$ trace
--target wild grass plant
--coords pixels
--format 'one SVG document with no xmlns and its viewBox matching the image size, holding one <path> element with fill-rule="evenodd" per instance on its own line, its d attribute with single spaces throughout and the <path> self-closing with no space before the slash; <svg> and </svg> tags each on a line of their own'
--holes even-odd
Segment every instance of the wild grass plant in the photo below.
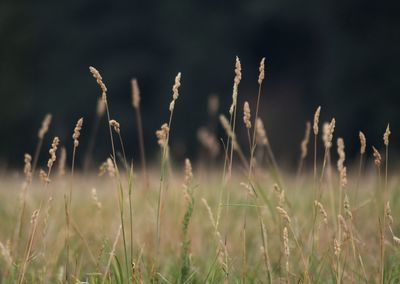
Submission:
<svg viewBox="0 0 400 284">
<path fill-rule="evenodd" d="M 264 58 L 260 61 L 257 98 L 255 106 L 240 96 L 239 85 L 242 78 L 241 61 L 236 57 L 231 108 L 220 114 L 221 129 L 225 130 L 226 136 L 221 138 L 212 123 L 197 132 L 200 144 L 213 162 L 211 169 L 188 159 L 174 168 L 170 150 L 170 136 L 173 132 L 173 113 L 179 110 L 178 97 L 184 100 L 186 94 L 179 95 L 182 75 L 178 73 L 173 84 L 168 120 L 155 132 L 160 149 L 160 168 L 148 168 L 145 155 L 141 115 L 138 81 L 132 80 L 132 104 L 136 114 L 141 167 L 137 167 L 125 151 L 122 126 L 111 116 L 107 88 L 99 71 L 91 66 L 90 71 L 100 88 L 101 94 L 98 103 L 95 123 L 90 134 L 88 153 L 78 151 L 80 137 L 88 134 L 82 118 L 77 121 L 70 140 L 60 141 L 56 136 L 50 146 L 47 169 L 35 174 L 52 116 L 47 115 L 40 130 L 34 158 L 29 154 L 24 155 L 23 177 L 11 175 L 1 181 L 0 196 L 0 283 L 289 283 L 396 283 L 400 281 L 399 219 L 400 208 L 399 179 L 391 170 L 389 145 L 391 132 L 389 124 L 384 131 L 382 145 L 369 146 L 363 132 L 355 133 L 355 138 L 360 141 L 359 159 L 356 163 L 346 160 L 345 140 L 335 136 L 336 122 L 335 117 L 325 124 L 319 123 L 324 117 L 323 107 L 317 107 L 312 124 L 307 121 L 304 138 L 299 141 L 300 150 L 297 171 L 283 170 L 270 142 L 265 125 L 261 119 L 266 62 Z M 92 163 L 92 152 L 98 126 L 109 130 L 110 152 L 105 153 L 97 174 L 79 170 L 76 156 L 83 155 L 86 167 Z M 219 103 L 213 98 L 209 108 L 210 121 L 215 121 Z M 239 129 L 243 129 L 245 134 L 244 144 L 238 137 Z M 57 149 L 72 144 L 72 153 Z M 106 125 L 101 125 L 104 112 L 106 116 Z M 71 156 L 71 166 L 67 166 L 67 156 Z M 58 162 L 58 175 L 53 169 Z M 238 107 L 243 100 L 243 108 Z"/>
</svg>

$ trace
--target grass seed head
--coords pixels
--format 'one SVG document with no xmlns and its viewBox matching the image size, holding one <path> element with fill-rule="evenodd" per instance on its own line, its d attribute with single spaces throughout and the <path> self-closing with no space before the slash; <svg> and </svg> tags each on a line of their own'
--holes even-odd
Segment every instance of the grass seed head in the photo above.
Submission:
<svg viewBox="0 0 400 284">
<path fill-rule="evenodd" d="M 344 141 L 343 139 L 339 137 L 337 140 L 337 152 L 339 156 L 339 158 L 337 162 L 337 167 L 339 172 L 341 172 L 342 171 L 344 167 L 345 157 L 345 148 Z"/>
<path fill-rule="evenodd" d="M 90 65 L 89 69 L 94 78 L 96 79 L 97 83 L 100 87 L 102 91 L 103 95 L 107 93 L 107 88 L 103 82 L 103 81 L 102 77 L 97 69 L 91 66 Z"/>
<path fill-rule="evenodd" d="M 257 142 L 264 146 L 268 145 L 269 143 L 266 133 L 266 131 L 263 123 L 261 119 L 257 117 L 256 124 Z"/>
<path fill-rule="evenodd" d="M 260 63 L 259 70 L 258 84 L 261 85 L 265 77 L 265 58 L 266 57 L 262 58 Z"/>
<path fill-rule="evenodd" d="M 379 168 L 381 165 L 382 158 L 381 155 L 377 149 L 373 146 L 372 145 L 373 153 L 374 161 L 375 165 Z"/>
<path fill-rule="evenodd" d="M 366 150 L 366 138 L 363 132 L 359 131 L 360 148 L 360 154 L 364 154 Z"/>
<path fill-rule="evenodd" d="M 327 214 L 327 213 L 323 206 L 319 201 L 315 200 L 314 203 L 315 206 L 318 210 L 322 218 L 324 223 L 326 224 L 328 223 Z"/>
<path fill-rule="evenodd" d="M 310 137 L 311 128 L 311 124 L 308 120 L 306 123 L 306 125 L 304 137 L 302 141 L 300 146 L 301 150 L 301 157 L 302 159 L 306 158 L 308 150 L 308 146 Z"/>
<path fill-rule="evenodd" d="M 39 139 L 43 139 L 45 135 L 48 131 L 49 127 L 50 124 L 52 119 L 52 115 L 49 113 L 47 114 L 46 114 L 42 122 L 41 128 L 40 129 L 38 133 L 38 137 Z"/>
<path fill-rule="evenodd" d="M 251 127 L 251 112 L 250 107 L 248 102 L 247 101 L 244 103 L 243 112 L 243 120 L 245 125 L 247 129 L 250 129 Z"/>
<path fill-rule="evenodd" d="M 291 223 L 291 220 L 286 210 L 279 206 L 276 207 L 276 208 L 279 214 L 282 218 L 283 219 L 288 223 Z"/>
<path fill-rule="evenodd" d="M 74 132 L 72 137 L 74 141 L 74 146 L 75 148 L 79 146 L 79 142 L 80 132 L 82 128 L 83 124 L 83 118 L 80 118 L 77 122 L 75 128 L 74 127 Z"/>
<path fill-rule="evenodd" d="M 231 115 L 232 115 L 237 105 L 238 87 L 242 77 L 241 70 L 241 65 L 240 61 L 238 57 L 236 57 L 235 69 L 235 73 L 233 89 L 232 96 L 232 103 L 229 111 Z"/>
<path fill-rule="evenodd" d="M 51 147 L 49 151 L 50 157 L 47 164 L 48 168 L 51 169 L 53 165 L 56 160 L 56 153 L 59 143 L 60 142 L 58 137 L 54 137 Z"/>
<path fill-rule="evenodd" d="M 141 99 L 140 94 L 140 90 L 138 84 L 137 79 L 133 79 L 131 80 L 132 96 L 132 104 L 134 108 L 138 109 L 140 105 L 140 101 Z"/>
<path fill-rule="evenodd" d="M 389 137 L 391 133 L 390 131 L 390 127 L 389 124 L 388 124 L 385 132 L 383 136 L 383 138 L 385 146 L 388 146 L 389 144 Z"/>
<path fill-rule="evenodd" d="M 113 119 L 109 121 L 109 124 L 114 130 L 117 134 L 120 134 L 120 124 L 115 120 Z"/>
<path fill-rule="evenodd" d="M 24 156 L 24 171 L 26 183 L 27 181 L 29 184 L 32 179 L 32 168 L 31 164 L 32 158 L 30 154 L 25 153 Z"/>
<path fill-rule="evenodd" d="M 321 108 L 321 106 L 319 106 L 316 111 L 314 115 L 313 131 L 315 136 L 318 135 L 319 129 L 319 125 L 318 127 L 320 114 Z"/>
<path fill-rule="evenodd" d="M 167 123 L 164 123 L 159 130 L 156 131 L 156 136 L 158 140 L 157 142 L 162 148 L 167 146 L 167 140 L 169 132 L 169 128 Z"/>
</svg>

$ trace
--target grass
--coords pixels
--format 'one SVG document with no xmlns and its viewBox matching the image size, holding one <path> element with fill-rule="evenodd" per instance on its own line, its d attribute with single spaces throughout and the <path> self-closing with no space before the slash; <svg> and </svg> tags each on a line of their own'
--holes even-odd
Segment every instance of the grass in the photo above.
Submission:
<svg viewBox="0 0 400 284">
<path fill-rule="evenodd" d="M 396 283 L 400 281 L 400 241 L 395 234 L 399 234 L 400 198 L 400 179 L 390 173 L 389 125 L 386 130 L 382 145 L 366 152 L 364 139 L 360 156 L 354 164 L 346 160 L 345 141 L 334 136 L 334 118 L 325 130 L 319 131 L 319 121 L 314 118 L 314 143 L 309 144 L 311 126 L 308 122 L 305 138 L 300 142 L 299 165 L 295 172 L 281 169 L 259 115 L 258 105 L 262 97 L 263 73 L 259 75 L 257 102 L 252 115 L 248 104 L 245 108 L 245 127 L 237 106 L 241 70 L 240 61 L 236 58 L 233 102 L 229 119 L 222 119 L 227 135 L 221 147 L 224 151 L 220 160 L 215 160 L 212 167 L 194 163 L 193 169 L 188 158 L 183 165 L 170 162 L 169 138 L 173 131 L 173 111 L 179 111 L 178 89 L 181 83 L 180 72 L 175 80 L 168 122 L 156 133 L 160 147 L 160 168 L 140 169 L 128 164 L 119 124 L 111 119 L 107 98 L 107 89 L 98 71 L 91 67 L 91 71 L 100 87 L 108 120 L 104 127 L 109 128 L 110 150 L 107 161 L 102 166 L 102 175 L 76 169 L 76 156 L 91 156 L 78 150 L 78 137 L 85 134 L 85 124 L 75 128 L 74 139 L 61 144 L 73 143 L 72 166 L 57 165 L 64 170 L 58 175 L 51 171 L 54 163 L 59 163 L 57 148 L 53 144 L 47 173 L 41 169 L 42 180 L 32 173 L 41 151 L 49 123 L 41 133 L 33 160 L 30 155 L 25 156 L 24 176 L 18 173 L 2 178 L 0 190 L 0 283 L 280 283 Z M 242 146 L 235 132 L 240 128 L 246 129 L 248 142 Z M 145 168 L 144 147 L 141 147 L 141 159 Z M 215 129 L 209 129 L 208 135 L 215 135 Z M 322 136 L 324 147 L 317 147 Z M 118 136 L 119 144 L 114 143 L 115 132 Z M 264 59 L 259 72 L 264 72 Z M 138 110 L 140 99 L 133 105 Z M 118 160 L 120 151 L 123 158 Z"/>
</svg>

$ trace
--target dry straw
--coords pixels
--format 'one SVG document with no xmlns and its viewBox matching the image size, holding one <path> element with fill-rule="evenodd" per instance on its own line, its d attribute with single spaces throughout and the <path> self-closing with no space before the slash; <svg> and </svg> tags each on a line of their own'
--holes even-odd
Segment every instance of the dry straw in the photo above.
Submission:
<svg viewBox="0 0 400 284">
<path fill-rule="evenodd" d="M 250 129 L 251 127 L 251 113 L 249 103 L 247 101 L 244 103 L 243 112 L 243 120 L 245 125 L 247 129 Z"/>
<path fill-rule="evenodd" d="M 188 195 L 187 191 L 193 178 L 193 175 L 192 166 L 190 161 L 187 157 L 185 160 L 185 173 L 184 182 L 183 186 L 185 190 L 185 195 Z M 189 197 L 190 196 L 186 196 L 188 200 Z"/>
</svg>

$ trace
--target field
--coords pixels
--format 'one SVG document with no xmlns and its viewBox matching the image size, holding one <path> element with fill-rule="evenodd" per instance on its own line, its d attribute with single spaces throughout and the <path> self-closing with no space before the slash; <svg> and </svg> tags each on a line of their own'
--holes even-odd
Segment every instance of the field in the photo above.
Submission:
<svg viewBox="0 0 400 284">
<path fill-rule="evenodd" d="M 400 281 L 399 249 L 400 241 L 397 237 L 400 212 L 399 180 L 390 167 L 390 127 L 378 134 L 382 139 L 382 144 L 372 147 L 361 132 L 359 153 L 355 161 L 347 162 L 344 140 L 335 136 L 335 119 L 325 124 L 319 123 L 320 107 L 311 115 L 313 123 L 307 123 L 303 141 L 299 141 L 299 165 L 297 171 L 283 170 L 273 150 L 259 115 L 258 103 L 250 108 L 247 102 L 242 108 L 236 103 L 241 76 L 240 60 L 236 60 L 232 105 L 227 118 L 220 116 L 222 126 L 226 131 L 226 137 L 222 137 L 223 145 L 208 129 L 198 133 L 207 161 L 176 163 L 169 156 L 169 134 L 173 135 L 173 113 L 179 109 L 180 73 L 175 79 L 169 117 L 156 134 L 160 148 L 159 168 L 146 166 L 141 129 L 140 98 L 136 82 L 132 81 L 133 93 L 133 106 L 137 116 L 139 138 L 143 155 L 134 167 L 126 156 L 119 123 L 112 119 L 112 108 L 107 101 L 107 89 L 99 72 L 91 66 L 90 70 L 103 93 L 99 101 L 98 116 L 107 115 L 111 156 L 99 168 L 99 172 L 84 173 L 75 166 L 76 157 L 80 155 L 79 138 L 85 125 L 83 120 L 78 120 L 75 128 L 71 127 L 71 141 L 61 142 L 73 144 L 73 153 L 66 153 L 56 136 L 51 146 L 42 143 L 51 122 L 51 116 L 46 117 L 38 135 L 39 140 L 36 153 L 25 155 L 25 166 L 20 174 L 4 173 L 0 185 L 0 282 L 6 283 L 282 283 L 396 283 Z M 235 132 L 238 128 L 246 129 L 249 142 L 240 144 Z M 258 100 L 262 99 L 262 85 L 264 78 L 264 60 L 260 65 Z M 49 148 L 48 164 L 36 166 L 38 153 L 46 154 Z M 219 150 L 221 158 L 214 158 Z M 66 154 L 70 163 L 66 164 Z"/>
</svg>

